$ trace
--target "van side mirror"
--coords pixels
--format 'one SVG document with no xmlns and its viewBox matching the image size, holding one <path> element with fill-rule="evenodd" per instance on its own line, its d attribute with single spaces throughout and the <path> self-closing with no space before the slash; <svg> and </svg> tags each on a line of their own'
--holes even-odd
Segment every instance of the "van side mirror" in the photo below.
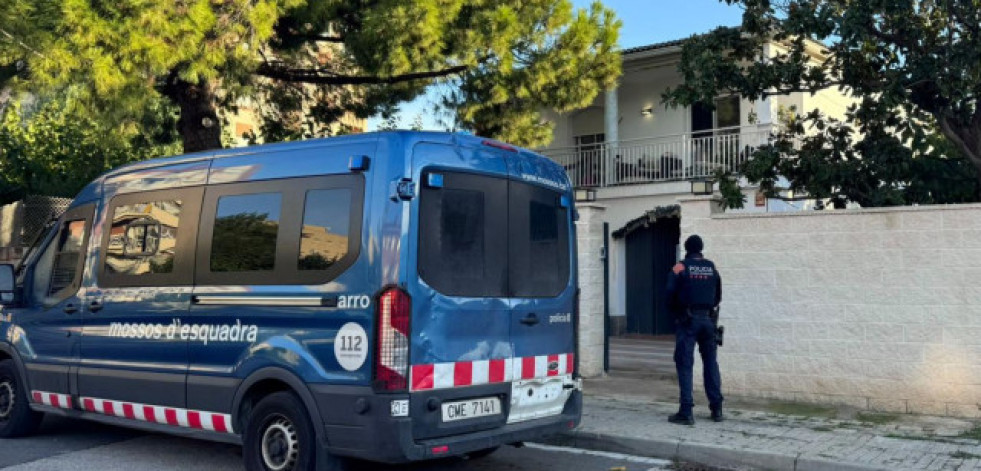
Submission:
<svg viewBox="0 0 981 471">
<path fill-rule="evenodd" d="M 10 264 L 0 264 L 0 305 L 12 304 L 15 302 L 16 280 L 14 273 L 14 267 Z"/>
</svg>

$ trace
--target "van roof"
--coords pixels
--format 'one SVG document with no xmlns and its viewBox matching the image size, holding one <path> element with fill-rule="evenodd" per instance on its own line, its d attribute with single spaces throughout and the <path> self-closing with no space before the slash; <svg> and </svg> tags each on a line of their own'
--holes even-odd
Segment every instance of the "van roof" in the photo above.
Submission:
<svg viewBox="0 0 981 471">
<path fill-rule="evenodd" d="M 388 138 L 397 138 L 405 140 L 427 140 L 441 142 L 452 142 L 457 145 L 472 146 L 480 145 L 489 139 L 469 134 L 454 132 L 420 131 L 408 131 L 397 130 L 365 133 L 325 138 L 318 138 L 298 141 L 268 144 L 237 148 L 213 150 L 174 156 L 156 158 L 127 164 L 109 171 L 102 176 L 99 180 L 134 171 L 179 164 L 183 164 L 220 158 L 225 158 L 266 152 L 308 148 L 345 142 L 352 143 L 377 140 Z M 530 150 L 514 146 L 516 150 L 524 154 L 537 154 Z"/>
</svg>

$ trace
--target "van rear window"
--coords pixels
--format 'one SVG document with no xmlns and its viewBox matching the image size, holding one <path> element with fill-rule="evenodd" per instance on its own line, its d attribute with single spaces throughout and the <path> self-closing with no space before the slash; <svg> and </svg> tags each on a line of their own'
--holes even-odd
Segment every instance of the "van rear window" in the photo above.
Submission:
<svg viewBox="0 0 981 471">
<path fill-rule="evenodd" d="M 470 297 L 505 297 L 507 292 L 507 181 L 503 179 L 447 172 L 441 188 L 423 188 L 420 203 L 420 252 L 419 271 L 423 280 L 445 295 Z"/>
<path fill-rule="evenodd" d="M 568 209 L 561 206 L 559 192 L 502 178 L 439 171 L 444 185 L 423 188 L 420 203 L 420 224 L 419 273 L 425 282 L 445 295 L 473 297 L 549 297 L 559 295 L 570 280 L 570 222 Z"/>
<path fill-rule="evenodd" d="M 471 279 L 480 279 L 484 272 L 485 232 L 484 195 L 481 191 L 461 190 L 445 190 L 442 199 L 442 212 L 440 223 L 442 230 L 440 247 L 441 256 L 448 264 L 445 268 L 456 273 L 460 276 Z"/>
<path fill-rule="evenodd" d="M 511 182 L 509 200 L 509 275 L 512 297 L 549 297 L 558 295 L 567 285 L 570 279 L 570 222 L 568 209 L 561 206 L 559 192 L 523 183 Z"/>
</svg>

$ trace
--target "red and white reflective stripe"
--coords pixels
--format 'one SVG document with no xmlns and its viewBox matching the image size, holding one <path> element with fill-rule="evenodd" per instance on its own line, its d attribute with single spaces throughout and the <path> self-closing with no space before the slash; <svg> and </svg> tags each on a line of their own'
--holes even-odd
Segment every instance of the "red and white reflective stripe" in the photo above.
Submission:
<svg viewBox="0 0 981 471">
<path fill-rule="evenodd" d="M 221 433 L 234 433 L 232 428 L 231 415 L 225 414 L 190 410 L 168 407 L 156 406 L 94 398 L 82 397 L 80 401 L 83 410 L 90 412 L 158 424 L 213 431 Z"/>
<path fill-rule="evenodd" d="M 574 354 L 561 354 L 489 360 L 413 365 L 411 371 L 411 390 L 415 391 L 452 388 L 533 379 L 572 373 L 574 368 Z"/>
<path fill-rule="evenodd" d="M 38 391 L 32 391 L 32 402 L 63 409 L 73 409 L 72 399 L 70 395 Z"/>
</svg>

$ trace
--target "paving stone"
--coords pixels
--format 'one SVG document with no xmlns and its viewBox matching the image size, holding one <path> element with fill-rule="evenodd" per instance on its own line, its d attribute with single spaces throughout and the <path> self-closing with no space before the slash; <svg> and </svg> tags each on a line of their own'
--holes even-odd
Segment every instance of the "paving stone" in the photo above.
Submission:
<svg viewBox="0 0 981 471">
<path fill-rule="evenodd" d="M 821 470 L 925 469 L 930 470 L 981 470 L 978 458 L 954 458 L 957 451 L 976 454 L 981 453 L 981 441 L 959 438 L 952 438 L 977 425 L 973 422 L 941 417 L 903 417 L 900 423 L 864 424 L 854 421 L 815 417 L 801 418 L 748 410 L 731 410 L 727 422 L 715 423 L 705 418 L 706 412 L 696 409 L 696 425 L 689 427 L 667 423 L 667 416 L 676 411 L 676 405 L 650 402 L 627 397 L 587 396 L 584 405 L 584 418 L 582 426 L 565 437 L 577 446 L 670 459 L 679 459 L 715 466 L 743 466 L 762 469 Z M 950 434 L 947 438 L 935 434 L 940 429 Z"/>
</svg>

